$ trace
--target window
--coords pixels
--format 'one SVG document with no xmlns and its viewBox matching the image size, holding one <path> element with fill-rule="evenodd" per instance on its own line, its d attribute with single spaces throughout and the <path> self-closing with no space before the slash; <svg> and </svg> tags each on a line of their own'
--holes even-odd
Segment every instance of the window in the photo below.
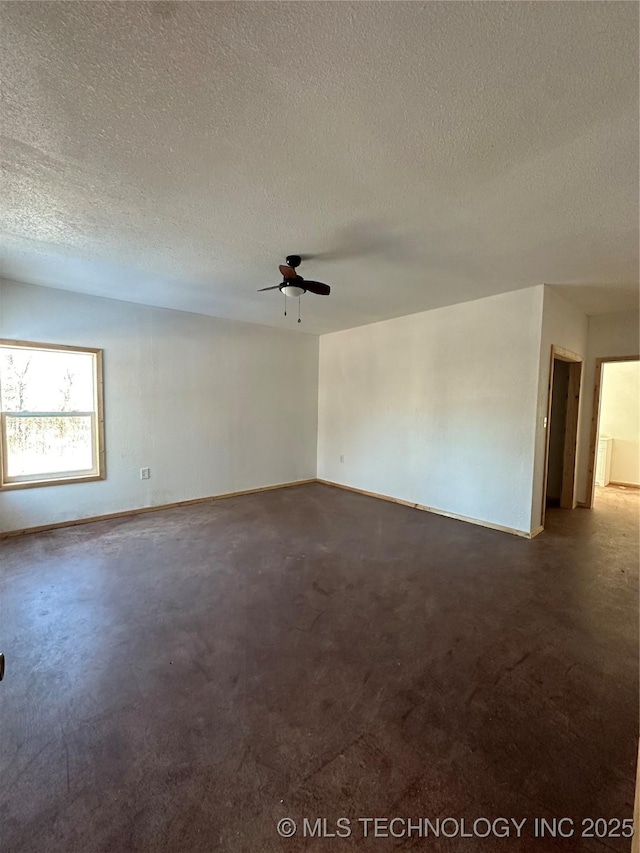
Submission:
<svg viewBox="0 0 640 853">
<path fill-rule="evenodd" d="M 12 489 L 101 479 L 105 477 L 102 404 L 102 351 L 98 350 L 4 340 L 0 340 L 0 489 Z"/>
</svg>

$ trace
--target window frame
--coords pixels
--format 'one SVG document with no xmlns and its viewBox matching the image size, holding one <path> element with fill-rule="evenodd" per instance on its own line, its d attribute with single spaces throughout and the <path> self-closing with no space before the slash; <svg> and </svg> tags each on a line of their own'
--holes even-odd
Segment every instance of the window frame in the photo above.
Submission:
<svg viewBox="0 0 640 853">
<path fill-rule="evenodd" d="M 80 414 L 84 416 L 91 415 L 93 438 L 92 456 L 95 460 L 97 466 L 90 473 L 56 472 L 50 477 L 35 475 L 30 479 L 7 479 L 6 424 L 6 415 L 13 413 L 3 411 L 0 404 L 0 491 L 5 491 L 66 484 L 92 482 L 106 479 L 104 428 L 103 359 L 103 349 L 0 338 L 0 348 L 29 349 L 54 352 L 61 351 L 93 355 L 94 397 L 94 411 Z M 56 416 L 78 416 L 78 413 L 46 413 Z"/>
</svg>

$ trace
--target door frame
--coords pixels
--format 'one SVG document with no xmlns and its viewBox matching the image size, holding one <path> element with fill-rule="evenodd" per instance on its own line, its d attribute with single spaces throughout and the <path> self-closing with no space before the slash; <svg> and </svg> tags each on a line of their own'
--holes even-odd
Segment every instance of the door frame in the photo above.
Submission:
<svg viewBox="0 0 640 853">
<path fill-rule="evenodd" d="M 582 356 L 553 344 L 551 348 L 545 435 L 544 470 L 542 495 L 541 526 L 544 527 L 546 516 L 546 497 L 548 479 L 549 450 L 554 371 L 554 361 L 559 360 L 569 363 L 569 375 L 563 458 L 563 472 L 560 508 L 574 509 L 577 505 L 576 489 L 577 446 L 581 382 L 583 362 Z"/>
<path fill-rule="evenodd" d="M 587 482 L 585 507 L 593 508 L 594 502 L 596 457 L 599 426 L 602 386 L 602 368 L 604 363 L 627 362 L 640 361 L 640 355 L 623 356 L 601 357 L 595 359 L 595 367 L 593 397 L 588 464 Z"/>
</svg>

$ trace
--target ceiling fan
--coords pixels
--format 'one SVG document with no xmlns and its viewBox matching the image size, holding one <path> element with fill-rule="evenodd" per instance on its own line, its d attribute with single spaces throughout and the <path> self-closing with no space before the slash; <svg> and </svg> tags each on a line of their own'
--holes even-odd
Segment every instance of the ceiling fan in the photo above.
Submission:
<svg viewBox="0 0 640 853">
<path fill-rule="evenodd" d="M 300 264 L 302 259 L 300 255 L 290 255 L 286 257 L 286 265 L 280 265 L 279 270 L 283 277 L 282 283 L 261 289 L 257 292 L 279 289 L 285 295 L 285 317 L 287 313 L 286 308 L 286 297 L 299 297 L 308 292 L 318 295 L 326 296 L 330 295 L 330 287 L 324 283 L 313 281 L 307 281 L 301 276 L 297 274 L 296 269 Z M 299 312 L 298 323 L 301 323 L 299 307 Z"/>
</svg>

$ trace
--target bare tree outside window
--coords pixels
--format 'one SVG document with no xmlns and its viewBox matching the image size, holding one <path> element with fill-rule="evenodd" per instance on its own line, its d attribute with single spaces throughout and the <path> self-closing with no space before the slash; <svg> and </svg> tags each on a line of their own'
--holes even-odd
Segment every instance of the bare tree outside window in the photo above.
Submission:
<svg viewBox="0 0 640 853">
<path fill-rule="evenodd" d="M 102 478 L 104 474 L 102 440 L 101 351 L 3 341 L 0 345 L 0 403 L 2 455 L 2 488 Z"/>
</svg>

